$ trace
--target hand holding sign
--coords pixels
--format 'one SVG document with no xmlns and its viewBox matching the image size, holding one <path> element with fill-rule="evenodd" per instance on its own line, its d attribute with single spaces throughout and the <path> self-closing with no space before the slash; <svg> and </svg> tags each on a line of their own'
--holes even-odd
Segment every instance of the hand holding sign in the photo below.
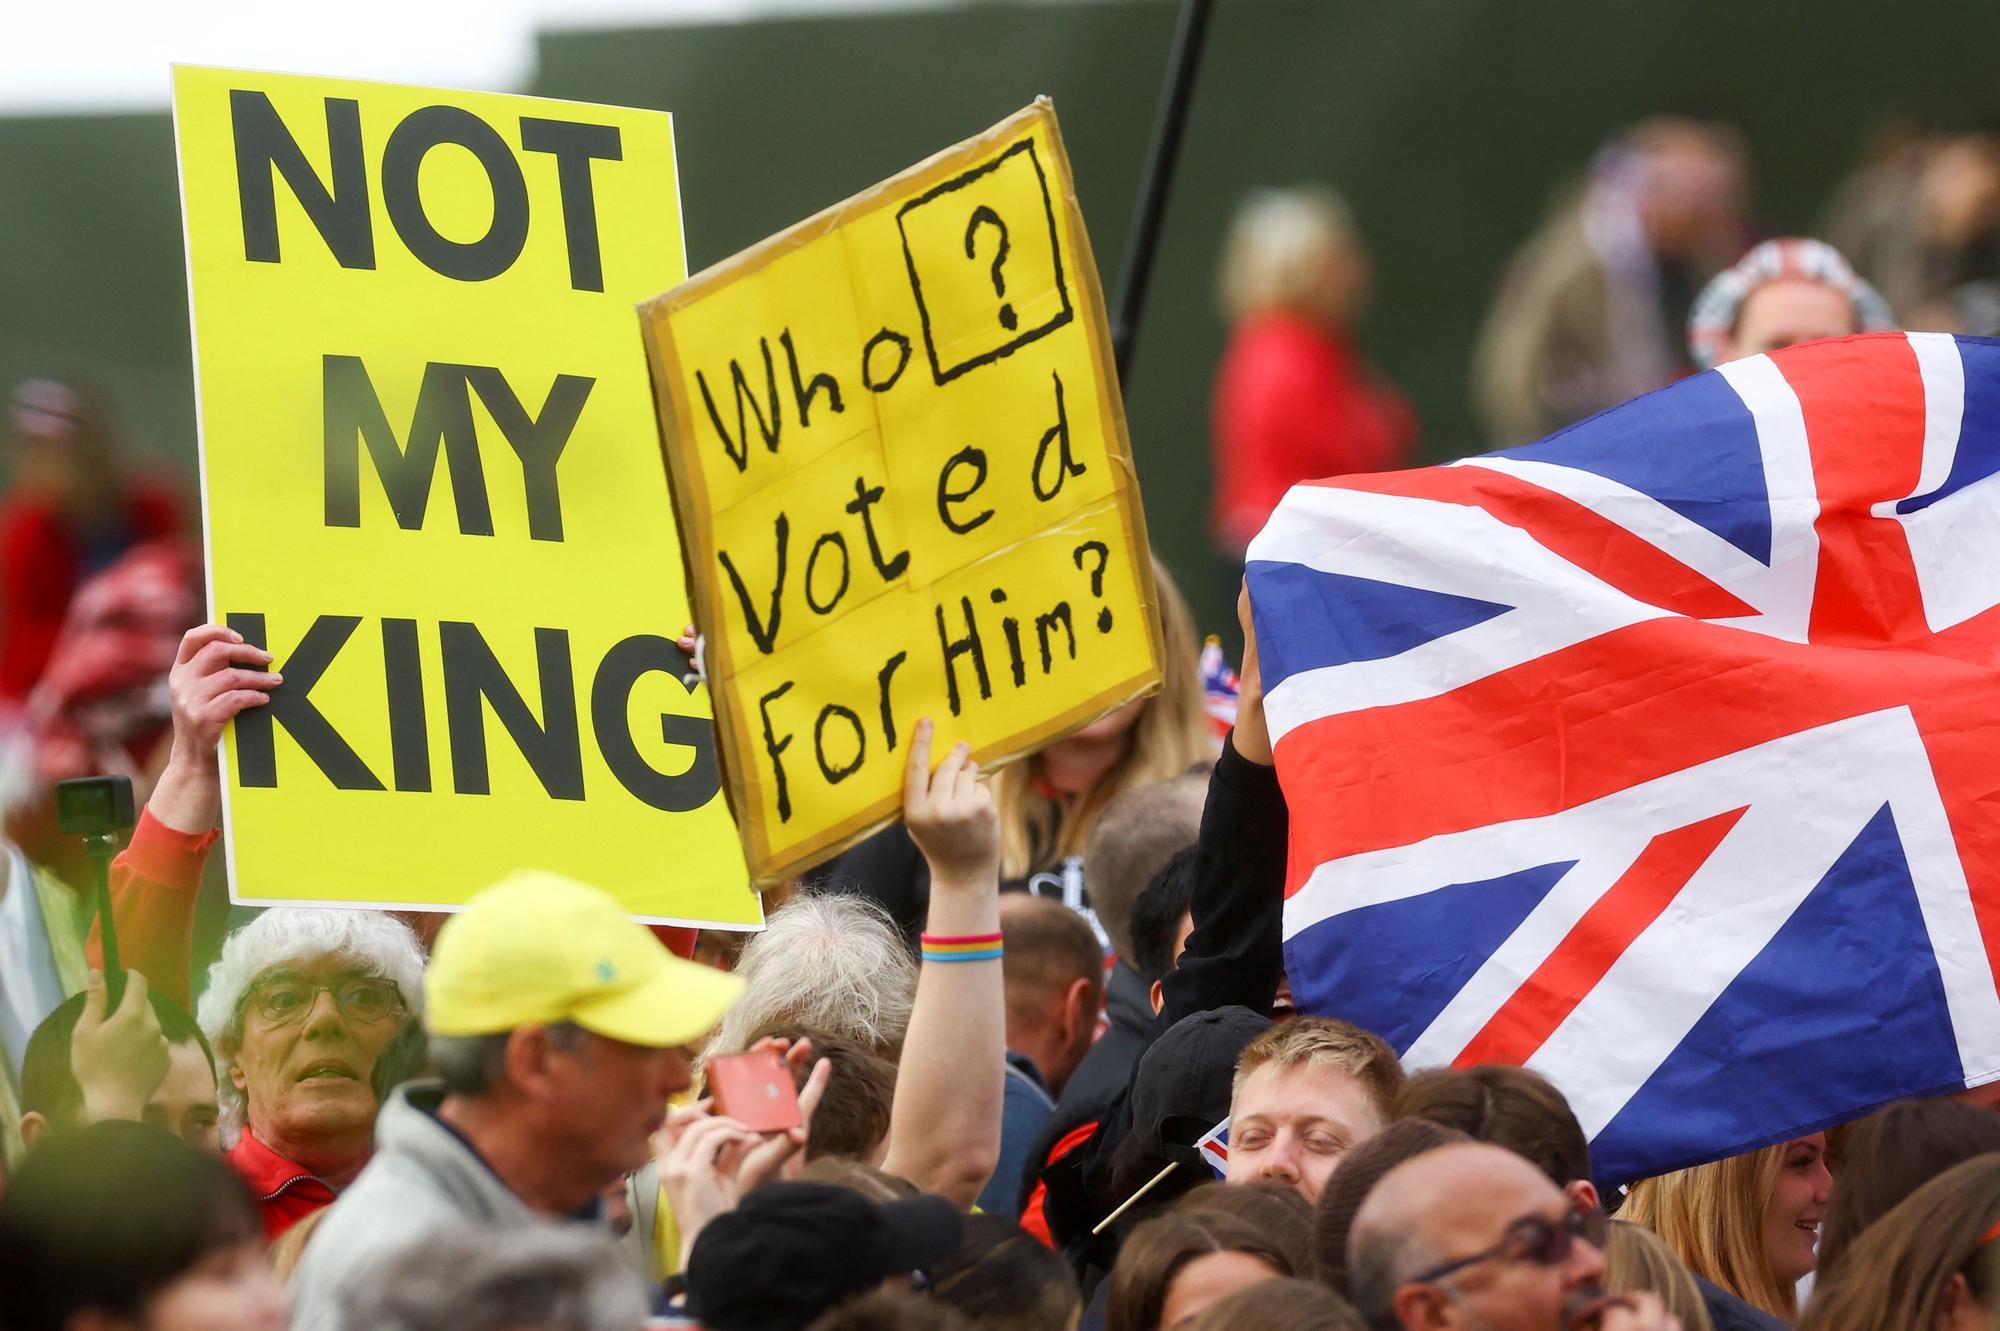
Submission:
<svg viewBox="0 0 2000 1331">
<path fill-rule="evenodd" d="M 996 805 L 966 742 L 954 744 L 932 773 L 930 763 L 933 726 L 928 717 L 917 722 L 906 767 L 904 817 L 911 835 L 931 869 L 933 890 L 990 889 L 998 881 L 999 831 Z"/>
</svg>

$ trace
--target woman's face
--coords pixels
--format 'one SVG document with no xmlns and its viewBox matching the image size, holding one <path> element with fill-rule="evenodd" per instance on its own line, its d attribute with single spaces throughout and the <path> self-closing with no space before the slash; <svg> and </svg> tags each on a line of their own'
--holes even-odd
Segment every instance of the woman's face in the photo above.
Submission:
<svg viewBox="0 0 2000 1331">
<path fill-rule="evenodd" d="M 286 1302 L 281 1286 L 270 1267 L 260 1242 L 254 1239 L 212 1252 L 152 1299 L 143 1316 L 144 1331 L 284 1331 L 287 1320 Z"/>
<path fill-rule="evenodd" d="M 1814 1269 L 1819 1226 L 1827 1208 L 1833 1181 L 1824 1159 L 1826 1137 L 1821 1132 L 1785 1143 L 1776 1183 L 1765 1206 L 1762 1229 L 1764 1253 L 1771 1271 L 1781 1284 L 1790 1285 Z"/>
</svg>

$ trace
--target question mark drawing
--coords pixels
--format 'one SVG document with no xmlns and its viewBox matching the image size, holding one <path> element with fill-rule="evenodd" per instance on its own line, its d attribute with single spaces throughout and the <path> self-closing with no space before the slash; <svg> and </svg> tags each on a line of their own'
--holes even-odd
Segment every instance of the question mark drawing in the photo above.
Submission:
<svg viewBox="0 0 2000 1331">
<path fill-rule="evenodd" d="M 1007 226 L 991 206 L 981 205 L 972 213 L 964 237 L 965 256 L 969 259 L 976 257 L 978 232 L 982 226 L 990 226 L 998 231 L 998 242 L 990 268 L 991 278 L 996 297 L 1004 297 L 1006 285 L 1001 271 L 1011 249 Z M 1012 305 L 1003 301 L 998 312 L 998 319 L 1003 328 L 1012 332 L 1017 326 L 1017 315 Z"/>
<path fill-rule="evenodd" d="M 1086 552 L 1094 552 L 1096 559 L 1095 567 L 1090 572 L 1091 595 L 1101 600 L 1103 579 L 1108 562 L 1108 548 L 1103 542 L 1092 540 L 1077 545 L 1073 551 L 1073 561 L 1079 570 L 1083 569 Z M 1099 633 L 1109 633 L 1114 618 L 1109 607 L 1101 607 L 1096 621 Z"/>
</svg>

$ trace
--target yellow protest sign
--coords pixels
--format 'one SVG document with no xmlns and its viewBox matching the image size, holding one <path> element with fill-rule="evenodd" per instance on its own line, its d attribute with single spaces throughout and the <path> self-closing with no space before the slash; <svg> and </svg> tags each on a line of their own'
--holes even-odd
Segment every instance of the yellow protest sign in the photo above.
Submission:
<svg viewBox="0 0 2000 1331">
<path fill-rule="evenodd" d="M 449 907 L 520 866 L 556 870 L 610 889 L 634 915 L 668 922 L 755 925 L 761 919 L 720 787 L 705 694 L 686 686 L 673 640 L 687 619 L 672 512 L 633 306 L 685 272 L 671 121 L 661 113 L 516 97 L 179 66 L 175 106 L 196 355 L 210 597 L 214 613 L 274 653 L 284 684 L 234 724 L 224 752 L 232 887 L 240 901 Z"/>
<path fill-rule="evenodd" d="M 1043 99 L 992 129 L 699 275 L 647 305 L 643 316 L 694 597 L 705 633 L 725 771 L 755 878 L 770 881 L 820 861 L 899 814 L 906 742 L 917 718 L 933 717 L 940 747 L 964 739 L 989 766 L 1022 755 L 1159 686 L 1162 651 L 1151 565 L 1096 272 L 1051 105 Z"/>
</svg>

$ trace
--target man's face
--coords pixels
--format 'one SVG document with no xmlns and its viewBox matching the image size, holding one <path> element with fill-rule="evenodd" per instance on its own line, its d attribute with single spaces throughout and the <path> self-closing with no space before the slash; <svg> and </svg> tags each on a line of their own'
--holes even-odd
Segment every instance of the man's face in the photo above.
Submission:
<svg viewBox="0 0 2000 1331">
<path fill-rule="evenodd" d="M 561 1148 L 576 1162 L 579 1187 L 588 1197 L 619 1176 L 641 1167 L 651 1158 L 650 1141 L 665 1120 L 669 1099 L 692 1085 L 691 1060 L 685 1048 L 649 1048 L 585 1032 L 575 1045 L 550 1050 L 545 1109 L 548 1121 L 564 1140 Z"/>
<path fill-rule="evenodd" d="M 250 1130 L 279 1152 L 311 1152 L 314 1143 L 368 1132 L 379 1108 L 369 1080 L 377 1057 L 394 1034 L 404 1008 L 387 981 L 368 976 L 352 959 L 335 956 L 284 964 L 267 971 L 250 987 L 242 1008 L 242 1041 L 227 1070 L 234 1084 L 246 1097 Z"/>
<path fill-rule="evenodd" d="M 1234 1099 L 1229 1134 L 1228 1183 L 1247 1183 L 1270 1180 L 1286 1182 L 1310 1202 L 1316 1203 L 1333 1169 L 1351 1148 L 1382 1130 L 1381 1117 L 1358 1078 L 1336 1068 L 1303 1064 L 1283 1068 L 1265 1063 L 1246 1078 Z"/>
<path fill-rule="evenodd" d="M 1857 331 L 1853 304 L 1847 296 L 1824 283 L 1796 278 L 1782 278 L 1761 284 L 1745 299 L 1732 334 L 1722 344 L 1718 361 L 1728 361 L 1769 352 L 1821 338 L 1851 335 Z"/>
<path fill-rule="evenodd" d="M 142 1111 L 142 1121 L 177 1135 L 192 1146 L 211 1151 L 220 1151 L 216 1076 L 208 1058 L 200 1046 L 192 1041 L 170 1046 L 168 1072 Z"/>
<path fill-rule="evenodd" d="M 1529 1250 L 1540 1221 L 1560 1227 L 1575 1211 L 1570 1199 L 1525 1161 L 1479 1162 L 1459 1178 L 1450 1201 L 1431 1216 L 1423 1236 L 1445 1264 L 1488 1252 L 1493 1254 L 1431 1283 L 1427 1291 L 1435 1296 L 1417 1303 L 1422 1331 L 1565 1331 L 1576 1308 L 1600 1295 L 1605 1266 L 1601 1250 L 1581 1237 L 1570 1238 L 1565 1255 L 1548 1265 Z"/>
</svg>

